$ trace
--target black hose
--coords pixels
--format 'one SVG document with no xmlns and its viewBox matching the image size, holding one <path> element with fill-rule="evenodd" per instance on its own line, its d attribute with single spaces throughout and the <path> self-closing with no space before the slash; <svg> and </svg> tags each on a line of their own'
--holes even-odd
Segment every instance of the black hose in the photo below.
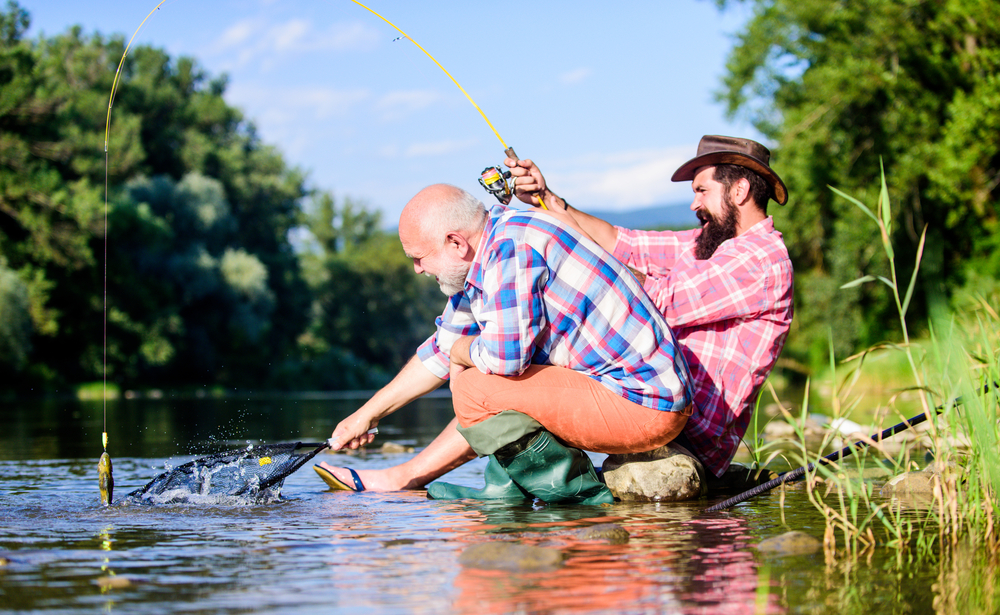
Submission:
<svg viewBox="0 0 1000 615">
<path fill-rule="evenodd" d="M 782 474 L 777 478 L 762 484 L 731 498 L 707 508 L 704 512 L 715 512 L 724 510 L 774 488 L 782 484 L 799 478 L 816 467 L 813 462 L 807 465 Z M 927 420 L 928 416 L 925 412 L 871 436 L 871 440 L 878 442 Z M 856 450 L 860 450 L 869 446 L 868 441 L 859 441 L 836 452 L 819 459 L 817 463 L 824 465 L 852 455 Z M 933 410 L 934 415 L 942 410 L 941 405 Z"/>
</svg>

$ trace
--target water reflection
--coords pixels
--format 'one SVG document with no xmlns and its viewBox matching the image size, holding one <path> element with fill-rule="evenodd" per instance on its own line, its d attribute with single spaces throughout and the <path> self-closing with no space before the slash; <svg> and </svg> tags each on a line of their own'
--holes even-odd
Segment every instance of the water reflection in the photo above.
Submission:
<svg viewBox="0 0 1000 615">
<path fill-rule="evenodd" d="M 760 540 L 794 528 L 821 537 L 824 524 L 799 489 L 788 490 L 783 511 L 776 492 L 740 505 L 728 513 L 704 515 L 708 501 L 680 504 L 622 504 L 594 507 L 431 501 L 421 492 L 373 493 L 331 492 L 307 467 L 286 479 L 282 500 L 267 505 L 191 505 L 100 507 L 96 475 L 100 427 L 85 406 L 42 405 L 1 413 L 0 437 L 6 458 L 0 462 L 0 607 L 8 611 L 167 613 L 298 612 L 367 613 L 749 613 L 996 612 L 998 585 L 995 564 L 975 545 L 937 562 L 897 560 L 889 549 L 877 549 L 870 559 L 825 561 L 822 554 L 765 558 L 753 548 Z M 248 440 L 317 439 L 356 406 L 357 400 L 250 400 L 234 403 L 125 399 L 115 411 L 117 436 L 111 439 L 119 492 L 126 493 L 146 483 L 168 463 L 183 463 L 204 447 Z M 500 540 L 559 551 L 563 565 L 547 572 L 505 572 L 462 566 L 459 559 L 469 547 Z M 451 418 L 448 399 L 439 399 L 386 425 L 379 438 L 424 445 Z M 601 523 L 617 523 L 629 531 L 629 541 L 620 544 L 579 538 L 573 531 Z M 350 461 L 357 468 L 386 467 L 410 459 L 414 453 L 384 454 L 377 449 Z M 451 473 L 448 481 L 480 486 L 485 461 L 477 460 Z M 91 429 L 84 439 L 76 430 Z"/>
</svg>

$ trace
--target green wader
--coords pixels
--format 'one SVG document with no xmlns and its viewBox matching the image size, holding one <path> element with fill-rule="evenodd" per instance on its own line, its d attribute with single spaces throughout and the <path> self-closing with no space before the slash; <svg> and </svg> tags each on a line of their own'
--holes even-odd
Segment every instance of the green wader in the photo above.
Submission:
<svg viewBox="0 0 1000 615">
<path fill-rule="evenodd" d="M 548 503 L 568 503 L 591 504 L 613 503 L 614 499 L 610 491 L 598 478 L 590 459 L 582 450 L 568 447 L 560 443 L 535 420 L 519 412 L 508 410 L 470 427 L 458 429 L 478 455 L 490 457 L 485 474 L 486 486 L 481 490 L 439 482 L 428 485 L 428 496 L 433 499 L 495 499 L 515 501 L 536 497 Z"/>
</svg>

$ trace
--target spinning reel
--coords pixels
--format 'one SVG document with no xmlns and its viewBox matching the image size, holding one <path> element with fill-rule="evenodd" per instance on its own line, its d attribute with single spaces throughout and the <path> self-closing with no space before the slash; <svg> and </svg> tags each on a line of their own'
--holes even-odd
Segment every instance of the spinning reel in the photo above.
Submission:
<svg viewBox="0 0 1000 615">
<path fill-rule="evenodd" d="M 495 196 L 502 204 L 506 205 L 511 201 L 514 191 L 514 181 L 511 180 L 511 175 L 510 171 L 502 169 L 498 164 L 497 166 L 488 167 L 483 170 L 479 179 L 479 183 L 489 192 Z M 519 160 L 512 147 L 507 147 L 504 152 L 508 157 L 514 160 Z"/>
<path fill-rule="evenodd" d="M 507 205 L 511 201 L 513 194 L 513 184 L 510 171 L 502 169 L 499 165 L 485 168 L 480 175 L 479 182 L 487 191 L 495 196 L 501 204 Z"/>
</svg>

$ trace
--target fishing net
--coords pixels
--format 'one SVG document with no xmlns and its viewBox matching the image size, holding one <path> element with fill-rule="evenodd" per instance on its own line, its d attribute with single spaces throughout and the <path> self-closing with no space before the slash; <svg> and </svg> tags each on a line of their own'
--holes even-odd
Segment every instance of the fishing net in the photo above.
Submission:
<svg viewBox="0 0 1000 615">
<path fill-rule="evenodd" d="M 218 453 L 191 461 L 158 475 L 143 487 L 134 491 L 127 496 L 129 500 L 147 503 L 169 503 L 208 499 L 213 501 L 235 498 L 241 501 L 259 502 L 277 499 L 285 479 L 321 451 L 327 448 L 327 444 L 304 444 L 297 442 L 248 447 L 234 451 Z M 296 451 L 309 448 L 314 449 L 303 453 Z"/>
</svg>

